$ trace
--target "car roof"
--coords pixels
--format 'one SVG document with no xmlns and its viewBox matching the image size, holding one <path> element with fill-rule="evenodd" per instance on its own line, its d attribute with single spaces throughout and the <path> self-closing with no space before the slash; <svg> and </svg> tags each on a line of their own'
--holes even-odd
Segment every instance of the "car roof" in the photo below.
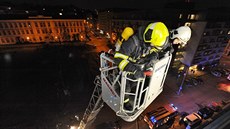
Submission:
<svg viewBox="0 0 230 129">
<path fill-rule="evenodd" d="M 186 118 L 190 120 L 191 121 L 195 121 L 197 119 L 201 119 L 201 118 L 198 114 L 194 112 L 195 113 L 192 113 L 186 116 Z"/>
</svg>

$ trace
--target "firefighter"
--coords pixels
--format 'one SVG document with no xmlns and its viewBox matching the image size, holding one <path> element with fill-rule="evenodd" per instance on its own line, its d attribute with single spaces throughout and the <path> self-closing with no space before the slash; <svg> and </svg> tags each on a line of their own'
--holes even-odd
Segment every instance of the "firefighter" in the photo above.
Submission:
<svg viewBox="0 0 230 129">
<path fill-rule="evenodd" d="M 167 46 L 169 37 L 169 32 L 165 24 L 161 22 L 157 22 L 153 23 L 150 23 L 146 28 L 142 26 L 138 28 L 137 32 L 133 35 L 127 40 L 123 41 L 123 42 L 119 51 L 116 51 L 115 55 L 114 56 L 114 60 L 118 67 L 121 71 L 127 71 L 131 73 L 133 73 L 135 79 L 142 78 L 144 78 L 144 74 L 142 69 L 140 68 L 139 64 L 144 62 L 140 61 L 141 60 L 145 58 L 149 58 L 150 55 L 152 59 L 157 59 L 157 53 L 161 51 Z"/>
<path fill-rule="evenodd" d="M 191 32 L 192 34 L 190 27 L 186 26 L 181 26 L 176 29 L 171 30 L 170 33 L 170 40 L 172 40 L 172 44 L 178 44 L 182 46 L 182 47 L 185 46 L 190 39 L 191 37 Z"/>
<path fill-rule="evenodd" d="M 132 73 L 134 79 L 143 78 L 144 78 L 144 71 L 145 69 L 140 68 L 140 64 L 144 64 L 150 62 L 150 61 L 158 59 L 168 51 L 173 52 L 174 50 L 172 46 L 172 44 L 179 44 L 183 46 L 185 46 L 187 42 L 191 37 L 191 29 L 187 26 L 182 26 L 180 27 L 169 32 L 165 24 L 161 22 L 154 22 L 156 23 L 151 23 L 146 27 L 142 26 L 138 28 L 137 33 L 136 33 L 129 38 L 124 40 L 121 46 L 114 56 L 114 60 L 118 67 L 121 71 L 127 71 L 131 73 Z M 125 100 L 124 104 L 125 108 L 129 108 L 131 106 L 129 102 L 129 97 L 125 96 Z M 132 86 L 128 82 L 126 87 L 130 87 L 131 90 Z"/>
<path fill-rule="evenodd" d="M 144 78 L 145 76 L 143 67 L 140 67 L 140 64 L 144 64 L 149 62 L 147 61 L 150 61 L 158 59 L 158 53 L 168 46 L 169 34 L 169 32 L 165 24 L 161 22 L 155 22 L 147 25 L 147 27 L 143 26 L 139 27 L 137 31 L 138 32 L 134 34 L 126 40 L 123 41 L 119 50 L 115 52 L 114 56 L 114 60 L 120 70 L 130 72 L 130 78 L 135 79 Z M 125 96 L 124 107 L 129 111 L 132 107 L 129 96 Z M 127 83 L 127 89 L 132 89 L 132 83 Z"/>
<path fill-rule="evenodd" d="M 163 56 L 167 51 L 170 51 L 172 54 L 174 51 L 174 47 L 175 47 L 179 46 L 184 47 L 186 46 L 188 41 L 190 40 L 191 36 L 191 31 L 190 27 L 186 26 L 181 26 L 176 29 L 171 30 L 169 33 L 169 42 L 166 46 L 165 44 L 165 47 L 162 52 L 161 50 L 158 54 L 159 56 Z"/>
</svg>

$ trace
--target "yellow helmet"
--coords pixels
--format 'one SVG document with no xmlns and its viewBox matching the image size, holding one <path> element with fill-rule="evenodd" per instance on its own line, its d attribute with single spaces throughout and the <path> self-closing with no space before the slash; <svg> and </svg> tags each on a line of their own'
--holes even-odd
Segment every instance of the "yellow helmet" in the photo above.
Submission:
<svg viewBox="0 0 230 129">
<path fill-rule="evenodd" d="M 166 43 L 167 45 L 169 34 L 169 32 L 165 24 L 161 22 L 157 22 L 153 23 L 150 23 L 146 28 L 144 32 L 143 37 L 144 41 L 148 43 L 151 43 L 151 46 L 153 46 L 157 48 L 157 49 L 161 49 L 163 48 Z"/>
</svg>

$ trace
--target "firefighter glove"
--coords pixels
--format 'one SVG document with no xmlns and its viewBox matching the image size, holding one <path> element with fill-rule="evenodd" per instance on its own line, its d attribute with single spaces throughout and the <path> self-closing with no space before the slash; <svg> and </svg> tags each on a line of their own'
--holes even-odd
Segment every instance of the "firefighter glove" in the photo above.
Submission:
<svg viewBox="0 0 230 129">
<path fill-rule="evenodd" d="M 134 77 L 135 79 L 144 78 L 144 73 L 140 68 L 138 69 L 134 72 Z"/>
</svg>

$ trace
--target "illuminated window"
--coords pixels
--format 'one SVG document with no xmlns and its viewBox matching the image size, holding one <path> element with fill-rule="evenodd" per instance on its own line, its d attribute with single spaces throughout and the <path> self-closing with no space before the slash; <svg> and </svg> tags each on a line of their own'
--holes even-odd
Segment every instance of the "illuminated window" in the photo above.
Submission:
<svg viewBox="0 0 230 129">
<path fill-rule="evenodd" d="M 190 13 L 187 17 L 187 19 L 190 19 L 190 15 L 191 17 Z"/>
<path fill-rule="evenodd" d="M 195 14 L 191 14 L 191 15 L 190 19 L 193 20 L 195 19 Z"/>
<path fill-rule="evenodd" d="M 181 13 L 179 16 L 179 19 L 181 19 L 183 15 Z"/>
</svg>

